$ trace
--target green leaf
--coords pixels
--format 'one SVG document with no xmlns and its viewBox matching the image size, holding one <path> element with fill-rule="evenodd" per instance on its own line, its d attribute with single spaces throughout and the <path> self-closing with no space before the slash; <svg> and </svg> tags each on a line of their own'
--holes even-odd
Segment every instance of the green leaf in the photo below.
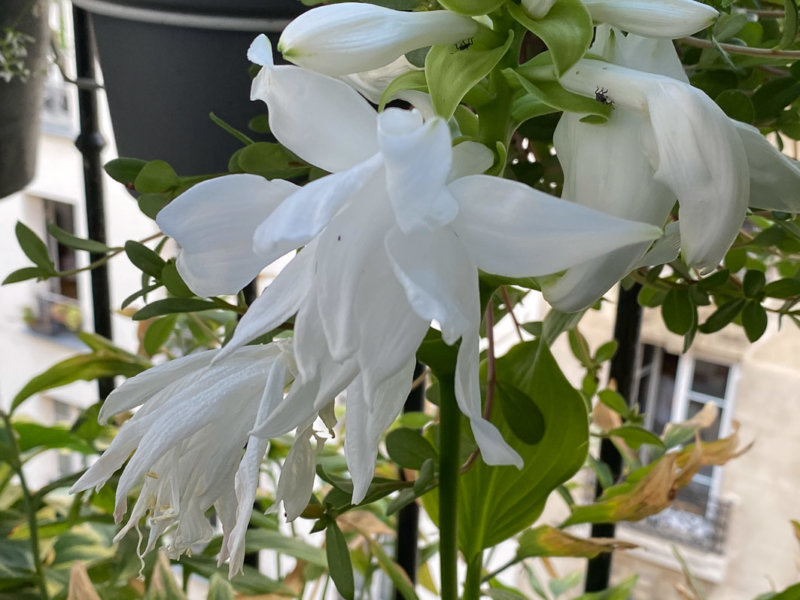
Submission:
<svg viewBox="0 0 800 600">
<path fill-rule="evenodd" d="M 184 298 L 194 296 L 193 292 L 189 289 L 177 270 L 175 259 L 170 259 L 164 266 L 161 272 L 160 279 L 163 283 L 171 295 Z"/>
<path fill-rule="evenodd" d="M 742 309 L 746 302 L 744 298 L 739 298 L 727 302 L 719 307 L 699 328 L 701 332 L 708 334 L 718 331 L 733 321 Z"/>
<path fill-rule="evenodd" d="M 573 600 L 627 600 L 630 598 L 638 579 L 638 575 L 631 575 L 620 583 L 609 589 L 583 594 Z"/>
<path fill-rule="evenodd" d="M 616 412 L 621 415 L 626 415 L 630 410 L 624 398 L 617 392 L 613 390 L 607 389 L 599 392 L 598 397 L 601 402 Z"/>
<path fill-rule="evenodd" d="M 158 193 L 153 193 L 151 194 L 142 194 L 137 200 L 140 211 L 148 217 L 154 220 L 159 212 L 170 202 L 170 198 L 167 195 Z"/>
<path fill-rule="evenodd" d="M 548 586 L 552 594 L 557 597 L 578 586 L 581 582 L 583 578 L 583 572 L 579 570 L 567 574 L 561 577 L 550 579 Z"/>
<path fill-rule="evenodd" d="M 509 590 L 501 589 L 488 589 L 482 594 L 496 600 L 526 600 L 526 596 L 518 592 L 514 592 Z"/>
<path fill-rule="evenodd" d="M 206 600 L 235 600 L 235 592 L 230 582 L 218 573 L 214 573 L 211 577 L 209 583 L 209 587 Z"/>
<path fill-rule="evenodd" d="M 31 421 L 15 419 L 13 423 L 14 430 L 18 433 L 18 446 L 20 451 L 24 452 L 33 448 L 52 449 L 68 449 L 85 454 L 95 454 L 95 449 L 84 440 L 72 433 L 68 427 L 64 425 L 47 426 Z"/>
<path fill-rule="evenodd" d="M 112 160 L 104 165 L 104 170 L 110 177 L 126 186 L 131 186 L 141 171 L 148 162 L 140 159 L 120 157 Z"/>
<path fill-rule="evenodd" d="M 228 133 L 237 140 L 246 145 L 254 143 L 250 137 L 232 126 L 212 112 L 210 112 L 209 117 L 213 123 Z"/>
<path fill-rule="evenodd" d="M 749 300 L 742 310 L 742 324 L 748 340 L 752 343 L 758 340 L 764 333 L 767 327 L 768 319 L 766 311 L 762 305 L 757 300 Z"/>
<path fill-rule="evenodd" d="M 330 575 L 340 595 L 347 600 L 354 600 L 355 591 L 353 573 L 349 550 L 344 536 L 335 521 L 331 520 L 326 527 L 326 553 Z"/>
<path fill-rule="evenodd" d="M 90 239 L 79 238 L 60 228 L 54 224 L 49 224 L 48 229 L 49 234 L 63 245 L 74 249 L 83 250 L 94 253 L 101 254 L 112 252 L 118 249 Z"/>
<path fill-rule="evenodd" d="M 220 308 L 213 302 L 195 298 L 167 298 L 152 302 L 135 313 L 132 317 L 133 320 L 145 320 L 154 317 L 172 313 L 198 312 L 199 311 L 215 309 Z"/>
<path fill-rule="evenodd" d="M 253 595 L 274 593 L 289 596 L 295 595 L 287 586 L 258 572 L 255 568 L 245 565 L 244 572 L 236 576 L 231 582 L 235 590 L 243 594 Z M 188 570 L 195 572 L 207 578 L 211 577 L 213 573 L 219 573 L 223 578 L 227 578 L 227 567 L 217 567 L 217 562 L 215 558 L 200 555 L 182 556 L 179 562 Z"/>
<path fill-rule="evenodd" d="M 671 288 L 667 294 L 661 307 L 662 317 L 666 326 L 670 331 L 679 335 L 683 335 L 687 333 L 697 321 L 696 310 L 686 290 L 675 288 Z"/>
<path fill-rule="evenodd" d="M 747 123 L 753 123 L 755 116 L 754 106 L 749 96 L 740 90 L 725 90 L 714 99 L 718 105 L 730 118 Z"/>
<path fill-rule="evenodd" d="M 796 0 L 784 0 L 785 18 L 783 22 L 783 30 L 778 49 L 784 49 L 793 47 L 798 34 L 798 8 Z"/>
<path fill-rule="evenodd" d="M 29 397 L 39 392 L 68 384 L 78 380 L 84 380 L 89 381 L 104 377 L 111 377 L 119 375 L 131 377 L 146 369 L 142 364 L 120 356 L 110 356 L 102 354 L 84 354 L 71 357 L 54 365 L 42 373 L 33 378 L 17 393 L 12 402 L 11 409 L 13 410 Z"/>
<path fill-rule="evenodd" d="M 14 271 L 11 273 L 3 280 L 2 285 L 11 284 L 35 278 L 42 279 L 46 279 L 53 275 L 50 271 L 43 270 L 38 267 L 26 267 Z"/>
<path fill-rule="evenodd" d="M 249 145 L 242 149 L 237 156 L 239 166 L 244 172 L 263 176 L 269 179 L 298 175 L 308 170 L 308 166 L 295 160 L 284 147 L 277 143 L 257 142 Z"/>
<path fill-rule="evenodd" d="M 174 329 L 177 319 L 177 315 L 170 315 L 156 319 L 150 323 L 143 337 L 143 347 L 148 356 L 152 356 L 159 352 L 161 348 L 167 340 Z"/>
<path fill-rule="evenodd" d="M 584 55 L 590 44 L 593 36 L 593 21 L 588 11 L 580 0 L 557 0 L 543 19 L 532 19 L 528 17 L 520 6 L 512 2 L 508 2 L 506 6 L 512 17 L 527 29 L 543 40 L 552 55 L 553 60 L 558 76 L 562 75 Z"/>
<path fill-rule="evenodd" d="M 125 252 L 132 263 L 143 272 L 158 279 L 166 263 L 157 253 L 141 243 L 130 240 L 125 243 Z"/>
<path fill-rule="evenodd" d="M 507 70 L 503 73 L 515 77 L 525 92 L 524 96 L 515 98 L 512 107 L 512 118 L 518 122 L 523 122 L 531 118 L 552 112 L 563 111 L 582 113 L 597 117 L 604 123 L 610 115 L 611 109 L 609 105 L 602 104 L 592 99 L 567 91 L 556 82 L 542 81 L 532 82 L 524 76 L 524 65 L 517 71 Z"/>
<path fill-rule="evenodd" d="M 789 76 L 769 80 L 757 89 L 752 96 L 755 112 L 755 118 L 758 120 L 774 118 L 780 115 L 786 107 L 800 96 L 800 81 L 795 80 L 793 77 Z"/>
<path fill-rule="evenodd" d="M 407 90 L 421 91 L 428 92 L 428 83 L 423 70 L 412 70 L 404 73 L 393 80 L 386 88 L 382 94 L 379 101 L 379 110 L 383 110 L 387 102 L 399 92 Z"/>
<path fill-rule="evenodd" d="M 246 531 L 246 548 L 247 552 L 267 549 L 299 559 L 311 564 L 322 567 L 327 567 L 327 560 L 323 549 L 309 544 L 298 538 L 285 536 L 278 531 L 251 528 Z"/>
<path fill-rule="evenodd" d="M 406 600 L 418 600 L 413 584 L 404 570 L 393 560 L 388 555 L 381 544 L 380 544 L 370 536 L 362 533 L 363 537 L 367 540 L 371 551 L 377 560 L 380 567 L 393 583 L 394 587 L 402 596 Z"/>
<path fill-rule="evenodd" d="M 508 37 L 501 46 L 485 50 L 476 49 L 475 43 L 465 50 L 460 50 L 452 45 L 433 46 L 426 57 L 425 64 L 425 73 L 435 113 L 446 120 L 453 116 L 456 108 L 469 90 L 491 72 L 509 48 L 513 40 L 513 31 L 509 31 Z"/>
<path fill-rule="evenodd" d="M 612 359 L 616 353 L 618 347 L 618 343 L 615 339 L 605 343 L 599 347 L 595 354 L 595 362 L 601 363 Z"/>
<path fill-rule="evenodd" d="M 546 346 L 539 347 L 539 343 L 535 341 L 519 344 L 495 363 L 498 384 L 511 386 L 527 396 L 537 407 L 547 425 L 539 443 L 530 445 L 511 435 L 511 430 L 501 410 L 494 410 L 492 419 L 507 441 L 522 457 L 525 465 L 520 470 L 512 466 L 488 466 L 481 459 L 462 477 L 459 492 L 459 544 L 467 560 L 471 560 L 484 549 L 495 545 L 519 532 L 538 518 L 551 491 L 571 477 L 584 464 L 588 447 L 588 417 L 585 404 L 579 393 L 569 384 Z M 438 495 L 434 492 L 423 497 L 427 509 L 431 514 L 430 501 Z"/>
<path fill-rule="evenodd" d="M 787 278 L 772 282 L 771 282 L 762 289 L 765 296 L 782 299 L 798 296 L 800 296 L 800 279 L 792 278 Z"/>
<path fill-rule="evenodd" d="M 29 228 L 21 222 L 18 221 L 15 228 L 16 237 L 21 248 L 27 257 L 37 266 L 44 271 L 50 274 L 56 274 L 57 272 L 49 254 L 46 244 Z"/>
<path fill-rule="evenodd" d="M 439 3 L 445 8 L 453 12 L 473 16 L 488 14 L 504 4 L 505 0 L 440 0 Z"/>
<path fill-rule="evenodd" d="M 623 425 L 608 432 L 606 435 L 620 438 L 630 447 L 635 451 L 644 444 L 656 446 L 660 448 L 664 448 L 664 442 L 655 434 L 641 427 L 633 425 Z"/>
<path fill-rule="evenodd" d="M 172 167 L 166 162 L 162 160 L 153 160 L 144 165 L 134 180 L 136 190 L 141 193 L 161 193 L 168 192 L 178 187 L 180 182 L 178 176 Z"/>
<path fill-rule="evenodd" d="M 542 413 L 532 399 L 511 384 L 504 382 L 497 382 L 497 401 L 502 409 L 504 419 L 515 436 L 527 444 L 533 445 L 539 443 L 545 434 L 546 424 Z"/>
<path fill-rule="evenodd" d="M 390 432 L 386 438 L 386 449 L 393 461 L 405 468 L 419 470 L 427 459 L 437 459 L 436 449 L 417 431 L 406 428 L 399 428 Z"/>
<path fill-rule="evenodd" d="M 745 274 L 742 281 L 743 286 L 742 290 L 746 298 L 754 298 L 760 293 L 765 286 L 766 280 L 764 273 L 761 271 L 753 269 L 748 269 Z"/>
</svg>

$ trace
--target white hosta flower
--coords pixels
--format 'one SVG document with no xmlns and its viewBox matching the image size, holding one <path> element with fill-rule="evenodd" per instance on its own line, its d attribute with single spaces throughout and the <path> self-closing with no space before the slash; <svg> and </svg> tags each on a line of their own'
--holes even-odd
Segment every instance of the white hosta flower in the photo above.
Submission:
<svg viewBox="0 0 800 600">
<path fill-rule="evenodd" d="M 302 14 L 285 28 L 278 43 L 278 49 L 286 59 L 298 65 L 324 74 L 337 76 L 368 71 L 388 64 L 407 52 L 430 45 L 455 43 L 471 37 L 478 31 L 478 25 L 471 19 L 443 10 L 416 12 L 399 11 L 364 3 L 347 2 L 315 8 Z"/>
<path fill-rule="evenodd" d="M 712 24 L 719 13 L 712 7 L 693 0 L 582 0 L 595 21 L 608 24 L 628 32 L 647 37 L 673 39 L 694 34 Z"/>
<path fill-rule="evenodd" d="M 255 433 L 266 438 L 277 434 L 296 420 L 312 416 L 340 390 L 347 388 L 347 459 L 354 481 L 354 503 L 364 498 L 371 477 L 380 436 L 398 414 L 409 391 L 415 353 L 432 320 L 439 322 L 444 340 L 451 345 L 461 338 L 455 384 L 458 404 L 470 422 L 487 464 L 520 464 L 520 460 L 493 425 L 482 418 L 478 376 L 479 309 L 478 269 L 509 276 L 534 276 L 555 272 L 626 245 L 647 242 L 658 236 L 658 228 L 614 218 L 558 199 L 518 183 L 479 174 L 492 165 L 493 155 L 487 148 L 469 141 L 453 148 L 447 123 L 437 118 L 424 121 L 418 112 L 390 109 L 379 115 L 372 111 L 373 126 L 355 129 L 356 142 L 338 147 L 336 161 L 350 167 L 314 181 L 287 198 L 255 229 L 254 248 L 266 264 L 294 248 L 304 247 L 256 301 L 240 323 L 224 355 L 295 315 L 294 343 L 300 382 L 315 389 L 300 402 L 284 402 Z M 285 79 L 262 72 L 283 69 L 266 64 L 253 88 L 268 104 L 273 133 L 298 156 L 310 157 L 321 147 L 330 149 L 350 119 L 360 119 L 365 100 L 339 81 L 296 69 L 295 84 L 304 78 L 305 95 L 323 98 L 337 93 L 338 103 L 321 105 L 319 118 L 338 124 L 304 137 L 278 121 L 296 122 L 283 98 Z M 185 248 L 182 238 L 193 232 L 175 232 L 176 240 Z M 371 157 L 363 158 L 364 147 L 377 149 Z M 228 209 L 220 204 L 204 217 L 213 220 L 213 211 Z M 193 211 L 192 203 L 183 203 L 180 210 Z M 239 186 L 234 176 L 219 179 Z M 360 136 L 371 129 L 372 140 Z"/>
<path fill-rule="evenodd" d="M 680 203 L 679 219 L 680 239 L 685 260 L 690 265 L 707 272 L 717 266 L 736 235 L 743 220 L 748 202 L 761 208 L 800 207 L 800 170 L 795 162 L 783 157 L 754 128 L 732 121 L 705 94 L 689 85 L 671 41 L 616 35 L 609 27 L 599 27 L 593 50 L 614 63 L 582 59 L 561 81 L 569 89 L 592 97 L 600 87 L 615 104 L 608 122 L 602 125 L 581 123 L 581 115 L 565 113 L 556 130 L 554 143 L 565 174 L 563 198 L 621 217 L 662 226 L 676 200 Z M 550 303 L 564 311 L 577 311 L 591 304 L 634 267 L 652 263 L 645 255 L 648 245 L 630 246 L 574 267 L 542 290 Z M 658 254 L 662 259 L 668 256 L 660 246 Z"/>
<path fill-rule="evenodd" d="M 224 540 L 219 563 L 229 558 L 231 575 L 241 570 L 244 553 L 244 538 L 257 488 L 261 462 L 267 450 L 268 440 L 251 435 L 251 430 L 267 421 L 273 410 L 284 402 L 284 387 L 291 378 L 294 367 L 290 341 L 282 341 L 272 344 L 239 348 L 224 362 L 211 364 L 219 351 L 206 351 L 164 363 L 128 380 L 111 394 L 105 402 L 98 417 L 102 423 L 115 414 L 141 406 L 134 416 L 124 423 L 107 451 L 74 485 L 71 492 L 100 487 L 131 457 L 120 478 L 116 495 L 115 520 L 121 522 L 127 511 L 127 496 L 135 484 L 142 480 L 142 489 L 127 521 L 115 539 L 119 539 L 138 524 L 141 517 L 149 514 L 150 536 L 142 554 L 149 552 L 163 533 L 171 532 L 168 550 L 173 557 L 187 551 L 195 544 L 208 541 L 215 533 L 204 513 L 213 505 L 223 527 Z"/>
</svg>

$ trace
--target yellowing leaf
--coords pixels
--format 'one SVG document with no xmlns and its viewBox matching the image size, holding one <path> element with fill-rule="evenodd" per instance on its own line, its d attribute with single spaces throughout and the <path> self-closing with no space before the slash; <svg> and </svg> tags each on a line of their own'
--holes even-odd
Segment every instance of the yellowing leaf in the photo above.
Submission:
<svg viewBox="0 0 800 600">
<path fill-rule="evenodd" d="M 79 561 L 75 561 L 70 570 L 70 574 L 67 600 L 102 600 L 95 590 L 87 572 L 85 565 Z"/>
<path fill-rule="evenodd" d="M 555 556 L 564 556 L 593 558 L 604 552 L 611 552 L 615 550 L 636 548 L 634 544 L 611 538 L 582 538 L 550 526 L 541 526 L 534 529 L 525 531 L 520 537 L 517 552 L 517 559 L 532 557 Z"/>
</svg>

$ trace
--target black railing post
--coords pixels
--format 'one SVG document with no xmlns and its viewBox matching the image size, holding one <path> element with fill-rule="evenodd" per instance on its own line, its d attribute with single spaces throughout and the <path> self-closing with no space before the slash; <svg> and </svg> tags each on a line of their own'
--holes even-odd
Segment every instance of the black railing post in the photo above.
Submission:
<svg viewBox="0 0 800 600">
<path fill-rule="evenodd" d="M 75 143 L 82 156 L 84 179 L 85 205 L 88 237 L 102 243 L 106 243 L 106 235 L 101 151 L 105 145 L 105 141 L 99 130 L 96 85 L 78 85 L 78 94 L 80 133 Z M 73 22 L 76 64 L 76 81 L 81 82 L 94 82 L 96 78 L 94 43 L 90 16 L 83 10 L 73 5 Z M 91 270 L 92 303 L 94 331 L 98 334 L 110 339 L 112 334 L 108 272 L 106 264 Z M 98 380 L 99 398 L 103 399 L 114 389 L 113 378 L 103 378 Z M 96 260 L 103 255 L 90 254 L 90 260 Z"/>
<path fill-rule="evenodd" d="M 416 581 L 418 541 L 419 505 L 414 501 L 405 506 L 398 512 L 397 523 L 397 536 L 396 561 L 406 572 L 413 585 Z M 423 410 L 425 395 L 425 385 L 424 380 L 410 391 L 403 409 L 405 413 L 414 412 L 419 412 Z M 415 381 L 423 375 L 426 367 L 417 361 L 414 371 L 413 379 Z M 403 600 L 403 595 L 395 589 L 395 600 Z"/>
<path fill-rule="evenodd" d="M 616 382 L 617 392 L 624 397 L 629 407 L 635 400 L 631 397 L 634 386 L 636 363 L 636 354 L 640 335 L 642 311 L 637 299 L 641 286 L 637 284 L 627 290 L 620 289 L 617 308 L 614 336 L 618 343 L 618 348 L 610 366 L 610 378 Z M 590 592 L 608 589 L 612 563 L 612 553 L 602 553 L 589 561 L 586 576 L 585 591 Z M 619 479 L 622 467 L 622 457 L 610 440 L 606 438 L 602 440 L 599 459 L 608 465 L 613 480 Z M 592 525 L 591 536 L 609 538 L 614 537 L 616 526 L 612 523 L 600 523 Z M 598 482 L 595 487 L 595 496 L 602 494 L 602 488 Z"/>
</svg>

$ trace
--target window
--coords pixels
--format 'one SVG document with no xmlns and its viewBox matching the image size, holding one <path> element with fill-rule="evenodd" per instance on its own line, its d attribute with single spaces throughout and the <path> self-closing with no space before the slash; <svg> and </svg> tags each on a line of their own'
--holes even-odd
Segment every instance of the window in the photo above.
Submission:
<svg viewBox="0 0 800 600">
<path fill-rule="evenodd" d="M 79 330 L 81 325 L 81 313 L 78 300 L 79 294 L 77 274 L 61 277 L 55 277 L 48 280 L 46 290 L 38 293 L 35 307 L 26 310 L 25 321 L 32 330 L 47 335 L 54 336 Z M 44 199 L 43 204 L 45 222 L 44 227 L 54 224 L 68 233 L 75 234 L 75 211 L 71 204 Z M 56 268 L 60 271 L 67 271 L 75 269 L 77 265 L 76 251 L 59 243 L 50 236 L 46 236 L 49 254 Z"/>
<path fill-rule="evenodd" d="M 678 357 L 657 346 L 642 344 L 639 351 L 637 376 L 634 396 L 641 412 L 645 414 L 645 426 L 659 434 L 670 421 L 683 421 L 695 415 L 708 403 L 715 403 L 719 410 L 716 421 L 709 427 L 700 431 L 702 441 L 713 441 L 729 433 L 738 369 L 735 365 L 727 365 L 686 355 Z M 689 485 L 679 491 L 675 504 L 676 508 L 705 517 L 713 517 L 721 483 L 722 467 L 704 465 L 695 476 Z"/>
</svg>

